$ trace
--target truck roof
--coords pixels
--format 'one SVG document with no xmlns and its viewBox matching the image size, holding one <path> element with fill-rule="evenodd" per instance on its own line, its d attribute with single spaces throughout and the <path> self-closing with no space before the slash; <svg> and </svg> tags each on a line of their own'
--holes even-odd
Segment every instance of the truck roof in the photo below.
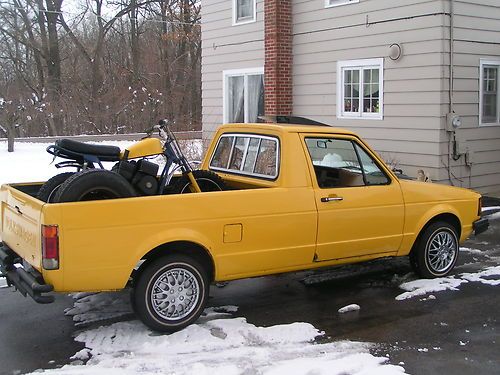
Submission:
<svg viewBox="0 0 500 375">
<path fill-rule="evenodd" d="M 340 134 L 356 136 L 358 135 L 353 132 L 342 128 L 338 128 L 328 125 L 308 125 L 281 123 L 228 123 L 230 124 L 225 124 L 220 127 L 221 130 L 231 129 L 235 129 L 247 132 L 251 132 L 257 130 L 268 131 L 272 130 L 287 133 L 317 133 Z"/>
</svg>

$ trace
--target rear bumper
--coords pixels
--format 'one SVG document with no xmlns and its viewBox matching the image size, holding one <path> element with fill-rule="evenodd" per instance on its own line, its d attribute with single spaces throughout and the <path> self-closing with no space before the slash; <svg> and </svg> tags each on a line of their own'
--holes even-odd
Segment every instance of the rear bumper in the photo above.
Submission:
<svg viewBox="0 0 500 375">
<path fill-rule="evenodd" d="M 19 263 L 22 261 L 16 253 L 0 242 L 0 273 L 6 277 L 9 286 L 13 286 L 25 296 L 29 295 L 31 297 L 38 303 L 45 304 L 54 302 L 54 295 L 42 295 L 45 293 L 53 292 L 53 286 L 43 282 L 43 277 L 38 271 L 34 270 L 28 271 L 21 267 L 16 267 L 15 263 Z"/>
<path fill-rule="evenodd" d="M 482 218 L 478 220 L 474 222 L 473 221 L 473 226 L 474 234 L 477 235 L 481 234 L 482 233 L 487 230 L 489 226 L 489 222 L 487 218 Z"/>
</svg>

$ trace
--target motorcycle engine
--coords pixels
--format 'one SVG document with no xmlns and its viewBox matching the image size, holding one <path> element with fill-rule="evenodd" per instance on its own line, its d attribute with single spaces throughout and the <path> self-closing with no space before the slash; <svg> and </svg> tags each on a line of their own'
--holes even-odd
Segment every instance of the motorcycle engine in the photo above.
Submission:
<svg viewBox="0 0 500 375">
<path fill-rule="evenodd" d="M 158 181 L 157 174 L 159 167 L 157 164 L 142 159 L 138 161 L 121 161 L 114 166 L 113 170 L 121 175 L 125 178 L 141 193 L 145 195 L 156 195 L 158 188 Z"/>
</svg>

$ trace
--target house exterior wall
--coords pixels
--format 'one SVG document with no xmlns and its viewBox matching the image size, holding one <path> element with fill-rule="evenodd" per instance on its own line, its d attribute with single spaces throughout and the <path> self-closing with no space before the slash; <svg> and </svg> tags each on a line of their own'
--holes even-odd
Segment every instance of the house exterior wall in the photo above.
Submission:
<svg viewBox="0 0 500 375">
<path fill-rule="evenodd" d="M 462 117 L 462 125 L 457 131 L 457 135 L 462 145 L 470 150 L 471 166 L 466 166 L 464 157 L 453 163 L 452 173 L 459 179 L 452 178 L 455 185 L 471 187 L 485 193 L 500 191 L 500 126 L 493 126 L 479 125 L 479 105 L 480 89 L 479 85 L 480 63 L 481 59 L 500 61 L 500 4 L 498 0 L 455 0 L 453 9 L 454 15 L 454 111 Z M 447 170 L 443 168 L 441 172 L 440 180 L 444 181 L 448 180 Z M 444 139 L 441 146 L 443 155 L 447 154 L 447 143 Z M 447 11 L 450 3 L 446 2 Z M 446 25 L 449 26 L 449 18 Z"/>
<path fill-rule="evenodd" d="M 324 0 L 293 0 L 294 38 L 293 42 L 294 64 L 293 74 L 294 90 L 294 114 L 312 118 L 337 126 L 352 129 L 366 139 L 385 160 L 415 177 L 418 169 L 423 169 L 432 176 L 439 176 L 441 154 L 440 143 L 445 134 L 441 123 L 448 110 L 448 83 L 443 65 L 449 61 L 448 49 L 442 38 L 446 32 L 443 2 L 437 1 L 400 0 L 396 7 L 393 0 L 362 0 L 358 3 L 325 9 Z M 374 58 L 384 58 L 384 103 L 382 120 L 368 119 L 337 119 L 337 61 Z M 400 60 L 394 61 L 389 58 L 389 46 L 393 43 L 400 43 L 404 52 Z"/>
<path fill-rule="evenodd" d="M 419 169 L 425 170 L 434 181 L 475 188 L 482 192 L 500 191 L 500 126 L 479 126 L 479 64 L 481 58 L 500 59 L 500 10 L 497 0 L 454 0 L 454 111 L 462 117 L 462 127 L 455 133 L 460 150 L 470 149 L 467 158 L 463 155 L 455 162 L 449 155 L 453 147 L 453 133 L 446 132 L 446 116 L 450 111 L 450 0 L 399 0 L 396 5 L 393 0 L 364 0 L 348 5 L 325 8 L 325 0 L 292 0 L 293 67 L 292 71 L 293 103 L 293 114 L 310 118 L 358 132 L 391 165 L 403 169 L 409 176 L 416 176 Z M 210 139 L 214 130 L 223 120 L 223 70 L 264 67 L 264 0 L 257 0 L 257 22 L 232 27 L 232 0 L 204 0 L 202 8 L 202 62 L 203 130 L 205 139 Z M 384 64 L 383 119 L 337 119 L 337 61 L 381 58 Z M 389 47 L 394 42 L 402 46 L 402 57 L 394 61 L 389 58 Z"/>
<path fill-rule="evenodd" d="M 256 22 L 232 26 L 232 12 L 233 0 L 204 0 L 202 4 L 201 18 L 202 26 L 202 111 L 203 136 L 204 140 L 209 140 L 213 137 L 215 129 L 223 123 L 223 71 L 228 70 L 254 68 L 264 68 L 264 0 L 256 0 Z"/>
</svg>

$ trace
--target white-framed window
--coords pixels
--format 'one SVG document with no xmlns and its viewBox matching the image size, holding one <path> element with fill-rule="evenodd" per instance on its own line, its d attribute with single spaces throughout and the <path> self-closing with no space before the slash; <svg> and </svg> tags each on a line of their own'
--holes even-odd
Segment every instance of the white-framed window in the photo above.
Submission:
<svg viewBox="0 0 500 375">
<path fill-rule="evenodd" d="M 224 123 L 240 123 L 257 122 L 258 116 L 264 116 L 264 68 L 254 68 L 250 69 L 228 70 L 223 72 L 223 105 Z"/>
<path fill-rule="evenodd" d="M 370 59 L 341 61 L 337 62 L 337 118 L 379 119 L 383 119 L 383 57 L 376 59 Z"/>
<path fill-rule="evenodd" d="M 480 77 L 479 124 L 485 126 L 500 125 L 500 60 L 486 60 L 480 59 Z"/>
<path fill-rule="evenodd" d="M 256 21 L 256 0 L 233 0 L 233 25 L 239 25 L 254 22 Z"/>
<path fill-rule="evenodd" d="M 334 7 L 348 4 L 359 3 L 360 0 L 325 0 L 325 7 Z"/>
</svg>

